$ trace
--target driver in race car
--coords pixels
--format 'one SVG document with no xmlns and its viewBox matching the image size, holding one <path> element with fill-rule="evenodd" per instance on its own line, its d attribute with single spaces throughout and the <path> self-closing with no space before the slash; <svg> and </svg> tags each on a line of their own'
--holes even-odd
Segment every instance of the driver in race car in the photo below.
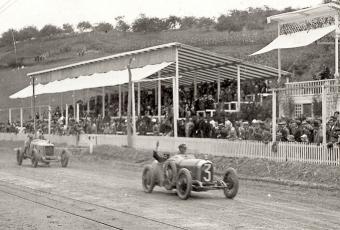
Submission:
<svg viewBox="0 0 340 230">
<path fill-rule="evenodd" d="M 33 139 L 33 135 L 32 134 L 28 134 L 26 141 L 25 139 L 24 147 L 24 151 L 25 155 L 27 150 L 28 150 L 31 143 Z"/>
<path fill-rule="evenodd" d="M 195 158 L 193 155 L 189 154 L 186 153 L 187 148 L 186 144 L 181 144 L 178 146 L 179 150 L 179 152 L 175 155 L 171 157 L 170 158 L 169 154 L 159 154 L 158 151 L 159 143 L 157 140 L 156 146 L 156 150 L 153 151 L 153 156 L 158 162 L 162 163 L 169 159 L 177 161 L 185 158 Z"/>
</svg>

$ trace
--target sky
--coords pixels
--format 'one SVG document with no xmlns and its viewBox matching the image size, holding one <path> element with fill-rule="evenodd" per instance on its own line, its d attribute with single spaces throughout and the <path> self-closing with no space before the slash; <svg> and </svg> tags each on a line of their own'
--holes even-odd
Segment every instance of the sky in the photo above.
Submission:
<svg viewBox="0 0 340 230">
<path fill-rule="evenodd" d="M 11 28 L 16 29 L 20 29 L 26 26 L 35 26 L 40 29 L 47 24 L 51 24 L 59 26 L 65 23 L 69 23 L 76 26 L 79 21 L 88 21 L 92 24 L 102 22 L 107 22 L 114 24 L 114 18 L 118 16 L 125 16 L 125 20 L 129 23 L 133 22 L 142 13 L 149 17 L 153 16 L 161 18 L 168 17 L 169 15 L 184 16 L 196 16 L 217 17 L 222 14 L 224 14 L 233 9 L 245 9 L 249 7 L 261 7 L 266 5 L 272 8 L 281 9 L 288 7 L 299 8 L 314 6 L 320 4 L 323 0 L 0 0 L 0 34 Z"/>
</svg>

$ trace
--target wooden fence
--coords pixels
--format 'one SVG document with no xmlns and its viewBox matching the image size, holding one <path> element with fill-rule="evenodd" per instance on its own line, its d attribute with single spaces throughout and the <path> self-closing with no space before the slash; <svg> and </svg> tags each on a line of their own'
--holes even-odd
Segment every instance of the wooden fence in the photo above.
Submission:
<svg viewBox="0 0 340 230">
<path fill-rule="evenodd" d="M 153 150 L 157 141 L 161 142 L 159 151 L 178 152 L 177 145 L 184 143 L 188 146 L 188 153 L 194 153 L 211 154 L 216 156 L 237 157 L 241 157 L 266 159 L 279 162 L 301 162 L 313 164 L 340 165 L 340 150 L 337 145 L 330 149 L 323 145 L 310 144 L 287 142 L 279 142 L 273 146 L 272 142 L 267 143 L 252 141 L 218 139 L 200 138 L 187 138 L 181 137 L 177 138 L 161 136 L 136 136 L 134 139 L 135 148 L 149 150 Z M 49 139 L 54 143 L 63 143 L 69 145 L 83 145 L 81 146 L 92 145 L 113 145 L 120 146 L 128 144 L 126 135 L 88 135 L 84 134 L 77 138 L 74 136 L 67 136 L 45 135 Z M 16 135 L 8 133 L 0 133 L 0 140 L 23 141 L 27 136 L 23 134 Z"/>
</svg>

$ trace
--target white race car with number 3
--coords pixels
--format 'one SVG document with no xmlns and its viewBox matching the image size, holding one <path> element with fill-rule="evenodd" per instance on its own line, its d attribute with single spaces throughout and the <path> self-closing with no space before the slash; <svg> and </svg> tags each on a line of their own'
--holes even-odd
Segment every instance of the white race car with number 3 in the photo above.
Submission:
<svg viewBox="0 0 340 230">
<path fill-rule="evenodd" d="M 199 192 L 203 191 L 223 189 L 225 197 L 231 199 L 235 197 L 238 191 L 239 184 L 237 175 L 235 169 L 229 167 L 224 174 L 222 179 L 218 180 L 214 180 L 214 168 L 212 162 L 207 160 L 199 159 L 188 157 L 186 155 L 182 156 L 177 156 L 169 158 L 163 163 L 161 163 L 156 160 L 150 165 L 144 167 L 142 178 L 142 183 L 144 191 L 148 193 L 151 193 L 156 185 L 164 187 L 168 190 L 176 189 L 178 197 L 184 200 L 190 197 L 191 191 Z"/>
</svg>

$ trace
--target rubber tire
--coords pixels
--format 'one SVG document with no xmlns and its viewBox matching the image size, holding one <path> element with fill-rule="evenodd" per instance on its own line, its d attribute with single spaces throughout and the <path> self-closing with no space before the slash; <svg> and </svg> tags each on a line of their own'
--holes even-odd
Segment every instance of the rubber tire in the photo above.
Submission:
<svg viewBox="0 0 340 230">
<path fill-rule="evenodd" d="M 185 168 L 182 168 L 178 173 L 177 179 L 176 182 L 176 188 L 177 194 L 180 199 L 185 200 L 189 198 L 191 193 L 192 187 L 192 178 L 191 174 L 189 170 Z M 182 178 L 184 178 L 186 181 L 186 188 L 184 189 L 181 188 L 181 183 L 180 183 Z M 185 191 L 182 191 L 183 190 Z"/>
<path fill-rule="evenodd" d="M 67 167 L 69 159 L 69 155 L 66 150 L 62 150 L 61 157 L 60 155 L 61 159 L 61 166 L 65 168 L 66 167 Z"/>
<path fill-rule="evenodd" d="M 17 149 L 16 151 L 17 159 L 17 163 L 19 166 L 22 165 L 23 157 L 23 151 L 22 153 L 20 149 Z"/>
<path fill-rule="evenodd" d="M 38 160 L 39 158 L 37 153 L 36 150 L 33 150 L 32 153 L 32 158 L 31 159 L 32 165 L 35 169 L 38 165 Z"/>
<path fill-rule="evenodd" d="M 232 199 L 237 195 L 239 187 L 239 181 L 237 175 L 236 170 L 232 168 L 228 168 L 225 173 L 223 179 L 224 183 L 225 183 L 228 185 L 232 184 L 230 185 L 233 187 L 226 189 L 224 189 L 224 194 L 226 198 L 231 199 Z"/>
<path fill-rule="evenodd" d="M 172 190 L 176 183 L 177 175 L 177 167 L 175 162 L 173 161 L 167 161 L 164 165 L 164 171 L 163 169 L 164 175 L 164 187 L 168 190 Z M 172 177 L 170 180 L 167 176 L 167 171 L 168 167 L 172 172 Z"/>
<path fill-rule="evenodd" d="M 153 170 L 151 166 L 148 166 L 144 167 L 142 175 L 142 184 L 144 192 L 148 193 L 152 193 L 153 190 L 155 186 L 155 178 Z"/>
</svg>

